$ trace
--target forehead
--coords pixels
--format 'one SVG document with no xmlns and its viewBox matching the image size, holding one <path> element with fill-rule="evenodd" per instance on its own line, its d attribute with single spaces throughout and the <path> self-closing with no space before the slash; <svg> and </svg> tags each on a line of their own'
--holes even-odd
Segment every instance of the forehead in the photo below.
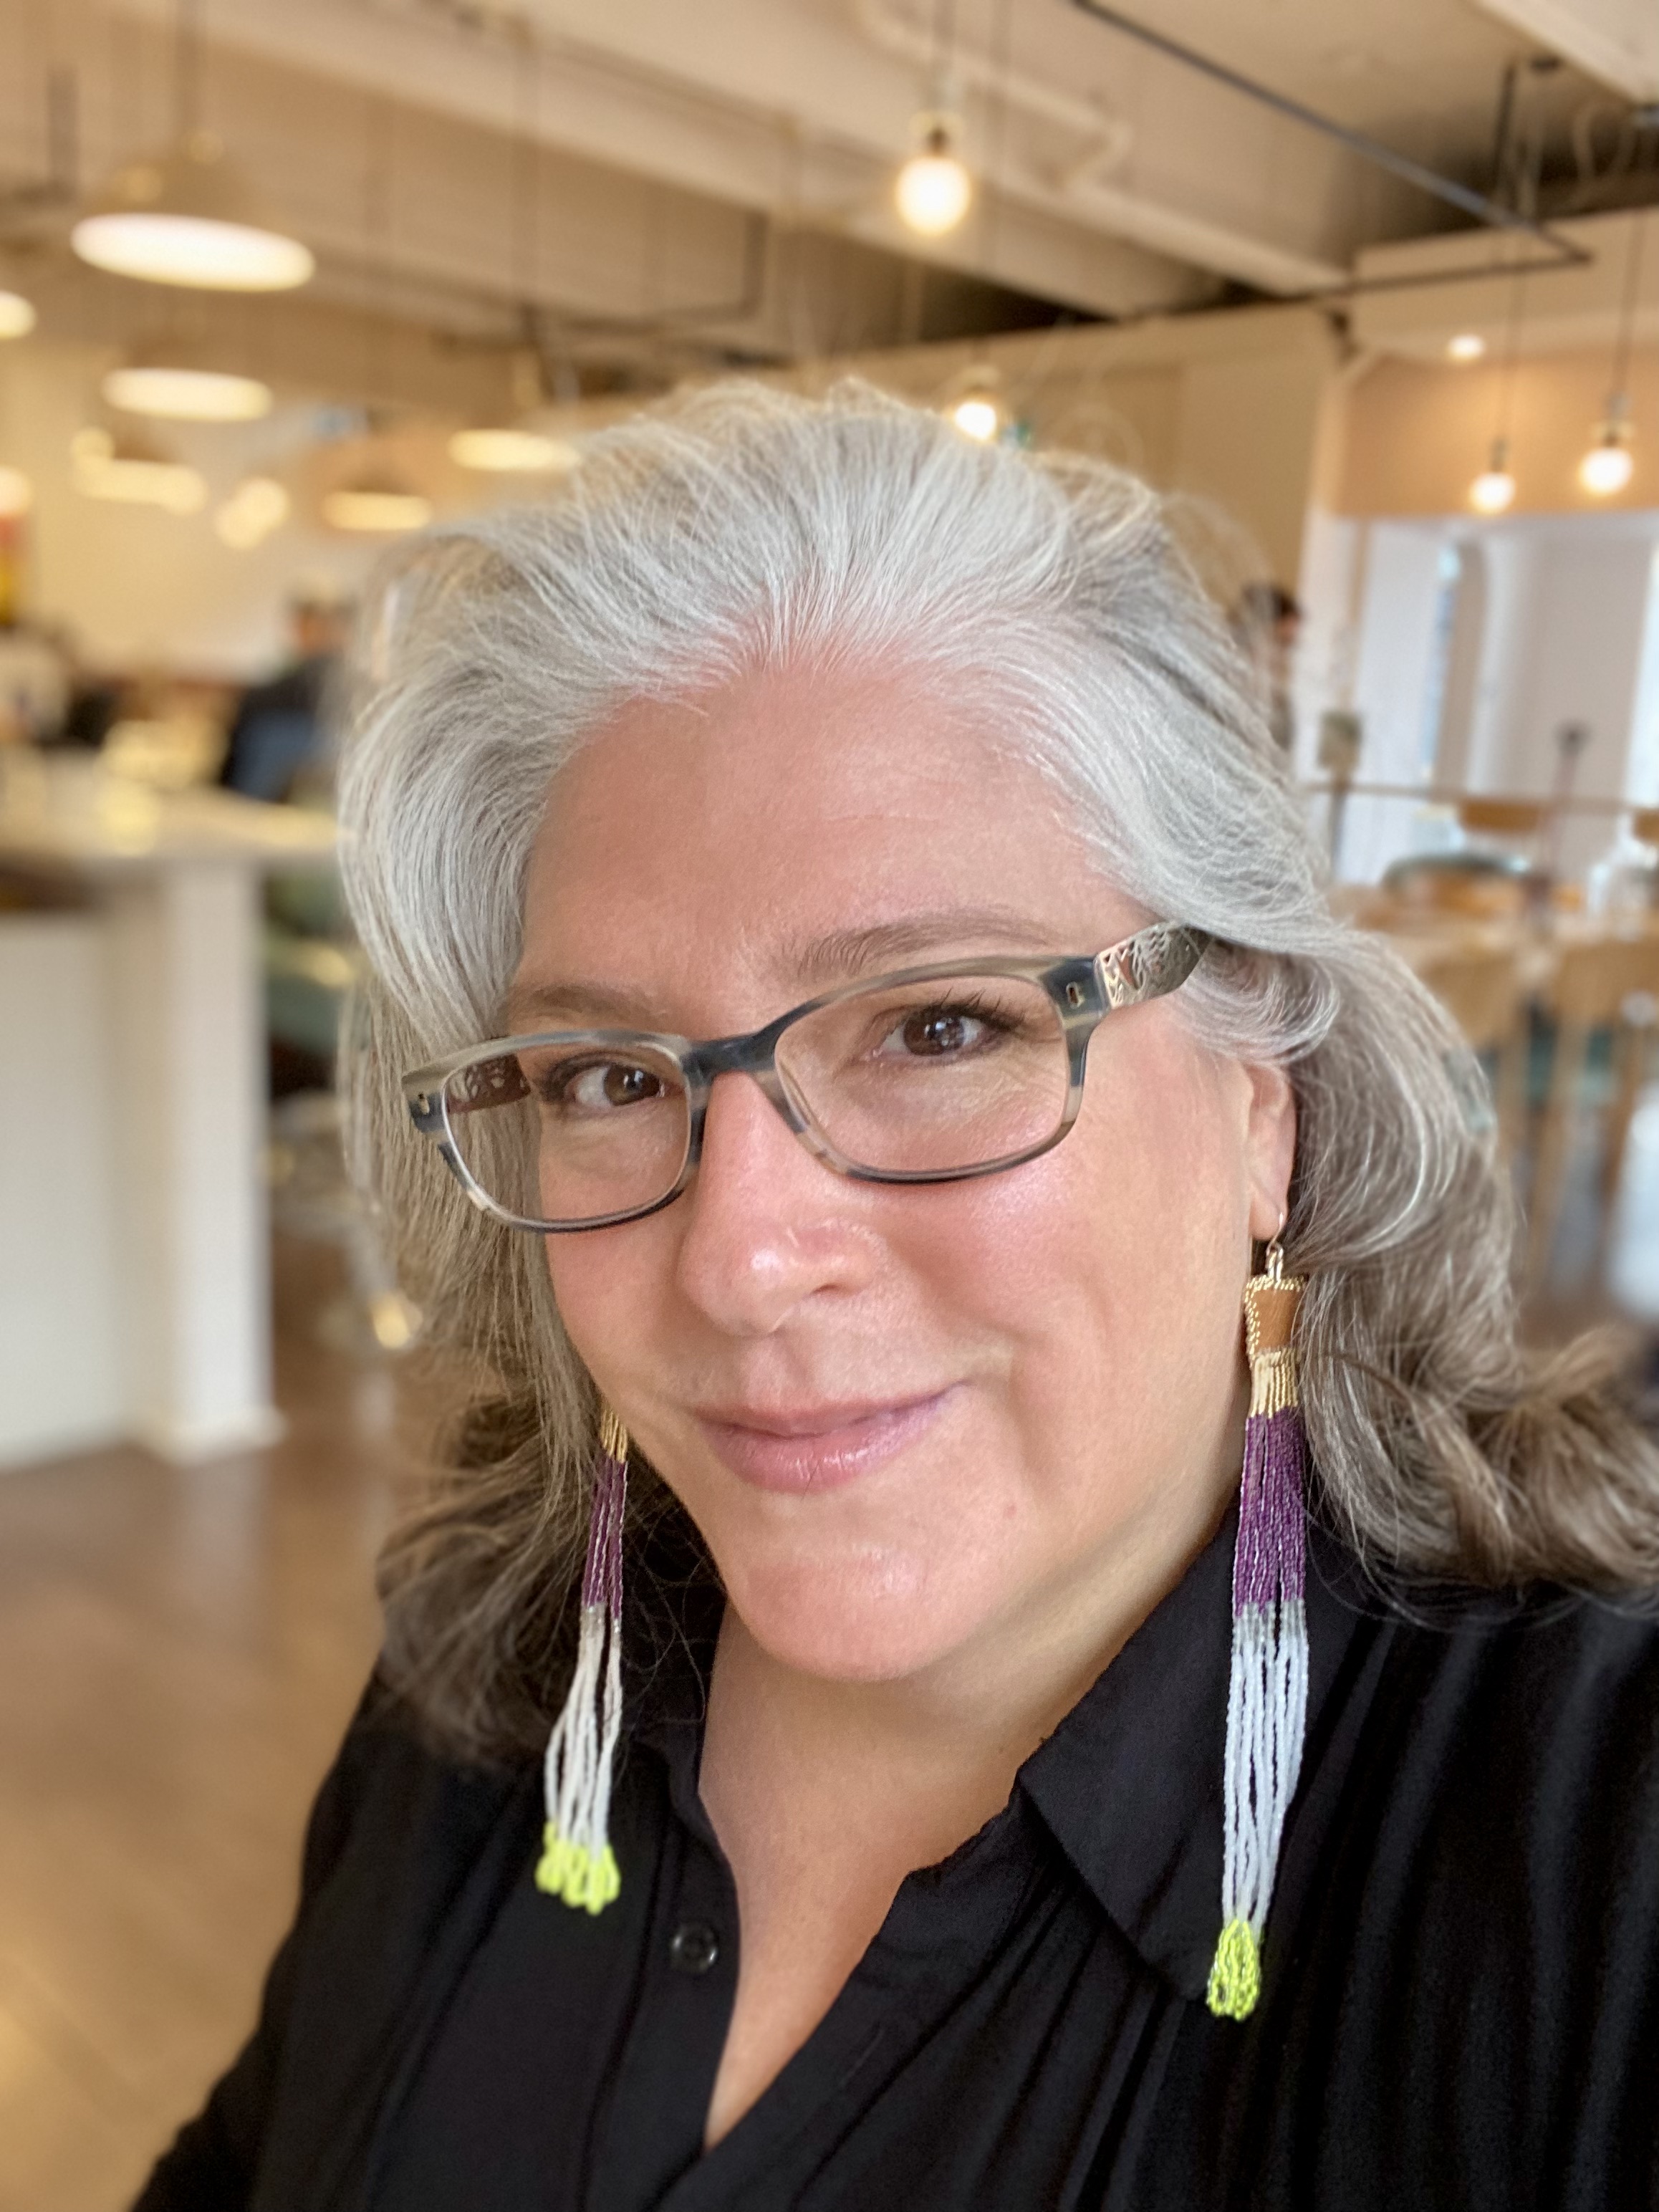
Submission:
<svg viewBox="0 0 1659 2212">
<path fill-rule="evenodd" d="M 682 702 L 632 701 L 600 729 L 555 781 L 527 878 L 521 982 L 571 975 L 695 991 L 711 962 L 729 989 L 769 992 L 800 981 L 821 944 L 923 915 L 945 926 L 953 909 L 978 917 L 962 949 L 975 950 L 1021 935 L 1057 951 L 1096 949 L 1132 911 L 1102 880 L 1047 778 L 1019 750 L 1016 732 L 934 675 L 912 671 L 782 669 Z"/>
</svg>

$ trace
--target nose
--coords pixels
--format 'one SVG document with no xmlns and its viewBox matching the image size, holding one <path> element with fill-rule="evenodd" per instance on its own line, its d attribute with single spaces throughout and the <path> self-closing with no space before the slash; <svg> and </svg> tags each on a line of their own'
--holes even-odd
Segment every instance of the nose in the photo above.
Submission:
<svg viewBox="0 0 1659 2212">
<path fill-rule="evenodd" d="M 870 1280 L 874 1263 L 873 1235 L 860 1220 L 860 1187 L 827 1168 L 803 1145 L 750 1076 L 733 1073 L 717 1077 L 710 1092 L 699 1165 L 691 1185 L 675 1209 L 683 1228 L 676 1273 L 682 1293 L 724 1333 L 744 1337 L 769 1336 L 818 1294 L 856 1291 Z"/>
</svg>

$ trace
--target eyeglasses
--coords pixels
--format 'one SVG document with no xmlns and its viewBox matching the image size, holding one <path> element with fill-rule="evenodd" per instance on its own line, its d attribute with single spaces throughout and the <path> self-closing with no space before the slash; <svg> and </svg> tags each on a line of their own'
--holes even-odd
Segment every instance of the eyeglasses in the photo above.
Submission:
<svg viewBox="0 0 1659 2212">
<path fill-rule="evenodd" d="M 831 1170 L 856 1180 L 904 1185 L 972 1178 L 1009 1169 L 1052 1149 L 1071 1128 L 1080 1109 L 1090 1038 L 1108 1014 L 1171 993 L 1188 978 L 1212 939 L 1198 929 L 1158 922 L 1097 954 L 1049 960 L 974 958 L 904 970 L 813 998 L 750 1034 L 696 1043 L 675 1036 L 611 1030 L 550 1031 L 485 1042 L 404 1076 L 404 1088 L 416 1127 L 435 1144 L 476 1207 L 513 1228 L 546 1234 L 596 1229 L 644 1217 L 668 1205 L 684 1189 L 698 1163 L 712 1085 L 722 1074 L 750 1075 L 799 1139 Z"/>
</svg>

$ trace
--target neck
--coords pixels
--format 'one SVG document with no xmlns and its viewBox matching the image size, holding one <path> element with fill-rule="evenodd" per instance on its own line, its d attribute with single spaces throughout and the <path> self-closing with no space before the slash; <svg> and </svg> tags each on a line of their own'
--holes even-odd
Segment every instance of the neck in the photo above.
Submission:
<svg viewBox="0 0 1659 2212">
<path fill-rule="evenodd" d="M 898 1680 L 843 1680 L 805 1673 L 772 1657 L 728 1606 L 717 1649 L 703 1765 L 703 1796 L 723 1840 L 758 1794 L 787 1800 L 805 1811 L 815 1800 L 831 1807 L 848 1790 L 885 1804 L 884 1826 L 908 1869 L 944 1856 L 1006 1804 L 1018 1769 L 1084 1694 L 1211 1539 L 1232 1495 L 1231 1474 L 1196 1484 L 1173 1483 L 1129 1523 L 979 1632 L 969 1642 Z"/>
</svg>

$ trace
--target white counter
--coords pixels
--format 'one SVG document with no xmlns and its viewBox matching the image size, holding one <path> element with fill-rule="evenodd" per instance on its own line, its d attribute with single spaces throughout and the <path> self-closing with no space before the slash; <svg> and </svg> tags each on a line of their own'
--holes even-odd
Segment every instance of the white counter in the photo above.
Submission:
<svg viewBox="0 0 1659 2212">
<path fill-rule="evenodd" d="M 101 775 L 95 762 L 0 756 L 0 863 L 75 883 L 88 901 L 83 912 L 0 914 L 0 1465 L 130 1437 L 175 1459 L 199 1459 L 270 1440 L 281 1429 L 270 1394 L 268 1221 L 263 1174 L 265 1073 L 258 932 L 260 879 L 266 872 L 328 864 L 335 842 L 326 817 L 207 791 L 166 797 Z"/>
</svg>

